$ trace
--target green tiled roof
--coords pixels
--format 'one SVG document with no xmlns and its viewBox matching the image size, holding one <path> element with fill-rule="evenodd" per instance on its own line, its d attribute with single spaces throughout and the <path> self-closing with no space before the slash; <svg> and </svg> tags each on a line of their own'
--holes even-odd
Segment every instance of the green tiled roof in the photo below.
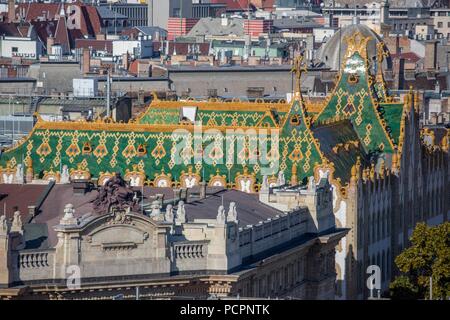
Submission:
<svg viewBox="0 0 450 320">
<path fill-rule="evenodd" d="M 345 120 L 333 124 L 323 125 L 313 128 L 313 134 L 315 138 L 319 139 L 320 144 L 320 148 L 325 157 L 334 164 L 335 169 L 334 176 L 336 178 L 340 178 L 343 184 L 349 182 L 351 175 L 351 167 L 356 164 L 358 157 L 360 158 L 360 162 L 364 165 L 368 163 L 368 157 L 359 140 L 358 136 L 349 120 Z"/>
<path fill-rule="evenodd" d="M 370 79 L 366 62 L 358 52 L 354 52 L 346 61 L 342 73 L 330 100 L 317 118 L 318 123 L 328 122 L 337 118 L 346 118 L 350 119 L 366 152 L 393 152 L 392 142 L 380 121 L 380 117 L 377 108 L 378 99 L 374 93 L 374 89 L 369 83 Z"/>
<path fill-rule="evenodd" d="M 173 180 L 179 180 L 182 173 L 190 166 L 207 181 L 218 173 L 225 176 L 228 182 L 234 182 L 238 172 L 242 173 L 245 167 L 255 175 L 257 182 L 262 182 L 262 175 L 271 175 L 283 170 L 287 182 L 291 180 L 292 172 L 296 171 L 297 181 L 303 182 L 314 173 L 314 167 L 326 158 L 334 164 L 335 170 L 334 176 L 344 184 L 349 181 L 351 168 L 359 157 L 363 165 L 367 163 L 369 157 L 380 152 L 391 153 L 399 142 L 403 103 L 387 103 L 390 99 L 370 74 L 365 58 L 357 51 L 348 53 L 336 87 L 322 111 L 314 116 L 314 124 L 306 112 L 300 95 L 289 105 L 285 103 L 271 103 L 262 101 L 244 102 L 234 99 L 230 102 L 212 101 L 165 101 L 155 100 L 143 114 L 132 123 L 78 122 L 47 122 L 39 120 L 30 136 L 18 146 L 1 154 L 0 163 L 4 168 L 9 160 L 11 167 L 28 158 L 32 159 L 34 173 L 42 177 L 46 170 L 60 171 L 63 164 L 70 168 L 87 168 L 95 179 L 103 172 L 124 172 L 136 167 L 145 173 L 147 179 L 152 180 L 163 172 L 170 174 Z M 201 122 L 203 131 L 196 135 L 195 127 L 181 118 L 183 107 L 196 107 L 195 120 Z M 260 136 L 261 129 L 266 129 L 268 135 Z M 219 129 L 213 132 L 205 132 L 204 129 Z M 230 135 L 228 130 L 240 129 Z M 184 141 L 175 139 L 185 137 Z"/>
</svg>

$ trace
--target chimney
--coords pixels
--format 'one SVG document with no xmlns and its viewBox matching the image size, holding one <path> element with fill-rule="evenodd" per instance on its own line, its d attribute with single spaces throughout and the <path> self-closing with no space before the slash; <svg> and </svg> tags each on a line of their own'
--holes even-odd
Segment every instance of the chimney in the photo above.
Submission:
<svg viewBox="0 0 450 320">
<path fill-rule="evenodd" d="M 200 199 L 205 199 L 206 197 L 206 189 L 207 185 L 205 181 L 201 181 L 200 184 Z"/>
<path fill-rule="evenodd" d="M 400 44 L 400 39 L 399 35 L 396 36 L 395 47 L 395 52 L 396 54 L 400 54 L 401 53 Z"/>
<path fill-rule="evenodd" d="M 51 55 L 52 53 L 52 48 L 54 44 L 55 40 L 53 36 L 49 36 L 47 39 L 47 55 Z"/>
<path fill-rule="evenodd" d="M 425 70 L 435 70 L 436 68 L 436 61 L 437 49 L 436 51 L 437 45 L 437 41 L 431 40 L 432 41 L 427 41 L 425 44 L 425 59 L 424 63 L 425 65 Z"/>
<path fill-rule="evenodd" d="M 8 0 L 8 22 L 13 23 L 11 22 L 15 22 L 15 0 Z"/>
<path fill-rule="evenodd" d="M 90 50 L 86 48 L 83 48 L 82 63 L 82 70 L 83 74 L 86 74 L 90 72 Z"/>
<path fill-rule="evenodd" d="M 106 40 L 106 35 L 101 33 L 100 34 L 96 34 L 96 40 Z"/>
<path fill-rule="evenodd" d="M 394 75 L 394 89 L 403 89 L 404 83 L 404 65 L 405 61 L 404 58 L 399 58 L 394 61 L 393 69 Z"/>
<path fill-rule="evenodd" d="M 125 70 L 128 70 L 128 66 L 129 58 L 128 52 L 127 52 L 123 54 L 122 55 L 122 65 Z"/>
</svg>

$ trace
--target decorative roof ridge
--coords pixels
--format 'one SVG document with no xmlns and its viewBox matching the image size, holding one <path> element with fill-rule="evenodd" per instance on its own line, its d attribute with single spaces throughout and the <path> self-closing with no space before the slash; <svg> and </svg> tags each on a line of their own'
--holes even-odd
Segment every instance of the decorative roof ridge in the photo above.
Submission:
<svg viewBox="0 0 450 320">
<path fill-rule="evenodd" d="M 290 108 L 290 104 L 284 99 L 280 99 L 277 101 L 267 101 L 263 99 L 257 99 L 253 102 L 249 101 L 243 101 L 239 98 L 225 99 L 211 98 L 206 101 L 190 98 L 186 100 L 160 100 L 153 92 L 154 99 L 143 112 L 142 112 L 133 120 L 138 123 L 152 110 L 162 107 L 166 109 L 179 109 L 184 106 L 195 103 L 197 108 L 201 110 L 224 111 L 260 112 L 264 112 L 272 109 L 281 112 L 289 112 Z"/>
<path fill-rule="evenodd" d="M 327 122 L 320 122 L 322 121 L 313 122 L 311 126 L 313 128 L 311 129 L 316 129 L 324 127 L 329 127 L 344 123 L 348 123 L 352 126 L 353 130 L 354 128 L 353 124 L 350 118 L 344 117 L 339 117 L 336 119 L 337 118 L 331 119 Z"/>
<path fill-rule="evenodd" d="M 369 95 L 374 113 L 375 113 L 377 121 L 386 137 L 386 138 L 390 145 L 393 151 L 394 150 L 395 150 L 394 140 L 392 136 L 387 132 L 386 127 L 386 120 L 382 119 L 379 111 L 378 108 L 380 106 L 380 102 L 378 100 L 374 87 L 374 79 L 375 77 L 369 73 L 368 63 L 367 59 L 365 60 L 366 66 L 366 71 L 365 69 L 368 85 L 369 91 Z"/>
<path fill-rule="evenodd" d="M 97 120 L 90 122 L 85 120 L 83 121 L 75 121 L 71 122 L 65 121 L 45 121 L 36 111 L 33 115 L 37 120 L 34 126 L 27 136 L 21 139 L 15 146 L 5 149 L 3 153 L 9 153 L 20 147 L 29 140 L 36 130 L 51 130 L 98 131 L 116 131 L 149 132 L 171 132 L 177 129 L 185 129 L 188 131 L 195 131 L 195 124 L 146 124 L 138 123 L 133 119 L 126 123 L 124 122 L 116 122 L 111 118 L 97 118 Z M 234 126 L 217 126 L 203 125 L 203 129 L 216 129 L 224 132 L 231 128 L 237 128 Z M 259 128 L 256 126 L 241 126 L 238 128 L 245 130 Z M 279 130 L 279 127 L 260 127 L 262 128 L 272 130 Z"/>
</svg>

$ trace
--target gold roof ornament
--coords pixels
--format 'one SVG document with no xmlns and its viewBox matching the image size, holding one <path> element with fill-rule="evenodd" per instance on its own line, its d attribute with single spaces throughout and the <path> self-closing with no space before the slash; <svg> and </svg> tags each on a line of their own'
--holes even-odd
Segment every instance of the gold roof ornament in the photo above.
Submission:
<svg viewBox="0 0 450 320">
<path fill-rule="evenodd" d="M 291 185 L 294 186 L 298 184 L 297 170 L 297 166 L 295 162 L 292 167 L 291 181 Z"/>
<path fill-rule="evenodd" d="M 305 63 L 304 62 L 304 58 L 302 54 L 296 57 L 295 57 L 293 65 L 291 72 L 295 75 L 296 83 L 295 90 L 294 92 L 296 96 L 296 98 L 301 98 L 301 77 L 304 72 L 307 72 L 307 68 Z"/>
<path fill-rule="evenodd" d="M 386 45 L 382 42 L 378 42 L 376 45 L 377 53 L 377 63 L 381 65 L 382 61 L 383 63 L 384 58 L 388 58 L 390 54 L 389 53 L 389 52 L 385 46 Z M 382 68 L 378 67 L 378 71 L 381 71 L 381 69 Z"/>
<path fill-rule="evenodd" d="M 383 177 L 384 177 L 385 167 L 385 160 L 383 159 L 381 159 L 379 174 Z"/>
<path fill-rule="evenodd" d="M 358 174 L 357 170 L 357 166 L 356 164 L 352 166 L 351 171 L 351 177 L 350 181 L 354 183 L 355 182 L 358 180 L 357 174 Z"/>
<path fill-rule="evenodd" d="M 351 57 L 354 53 L 358 53 L 360 54 L 362 58 L 367 59 L 367 45 L 370 40 L 372 40 L 372 37 L 370 36 L 365 37 L 362 33 L 358 31 L 349 36 L 344 37 L 344 40 L 347 44 L 347 49 L 345 58 L 347 58 Z"/>
<path fill-rule="evenodd" d="M 443 151 L 448 152 L 449 148 L 448 143 L 448 139 L 449 141 L 448 135 L 445 135 L 442 140 L 441 143 L 441 147 Z"/>
<path fill-rule="evenodd" d="M 392 158 L 392 170 L 397 170 L 398 168 L 398 157 L 397 153 L 393 153 Z"/>
<path fill-rule="evenodd" d="M 373 180 L 374 180 L 375 176 L 375 166 L 373 162 L 371 165 L 371 166 L 369 174 L 370 175 L 370 179 Z"/>
</svg>

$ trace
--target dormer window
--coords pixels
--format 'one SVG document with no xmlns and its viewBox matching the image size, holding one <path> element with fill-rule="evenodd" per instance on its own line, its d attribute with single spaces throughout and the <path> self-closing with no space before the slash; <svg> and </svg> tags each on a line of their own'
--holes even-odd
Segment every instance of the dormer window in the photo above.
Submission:
<svg viewBox="0 0 450 320">
<path fill-rule="evenodd" d="M 292 115 L 290 119 L 290 124 L 293 126 L 298 126 L 300 123 L 300 119 L 299 115 L 295 115 L 297 114 L 293 115 Z"/>
<path fill-rule="evenodd" d="M 186 107 L 182 107 L 180 111 L 180 122 L 184 122 L 184 123 L 188 122 L 193 123 L 196 121 L 197 107 L 193 106 L 184 106 Z"/>
<path fill-rule="evenodd" d="M 358 75 L 354 74 L 350 74 L 348 78 L 348 80 L 349 84 L 353 84 L 352 85 L 357 83 L 358 81 L 358 77 L 359 79 Z"/>
</svg>

